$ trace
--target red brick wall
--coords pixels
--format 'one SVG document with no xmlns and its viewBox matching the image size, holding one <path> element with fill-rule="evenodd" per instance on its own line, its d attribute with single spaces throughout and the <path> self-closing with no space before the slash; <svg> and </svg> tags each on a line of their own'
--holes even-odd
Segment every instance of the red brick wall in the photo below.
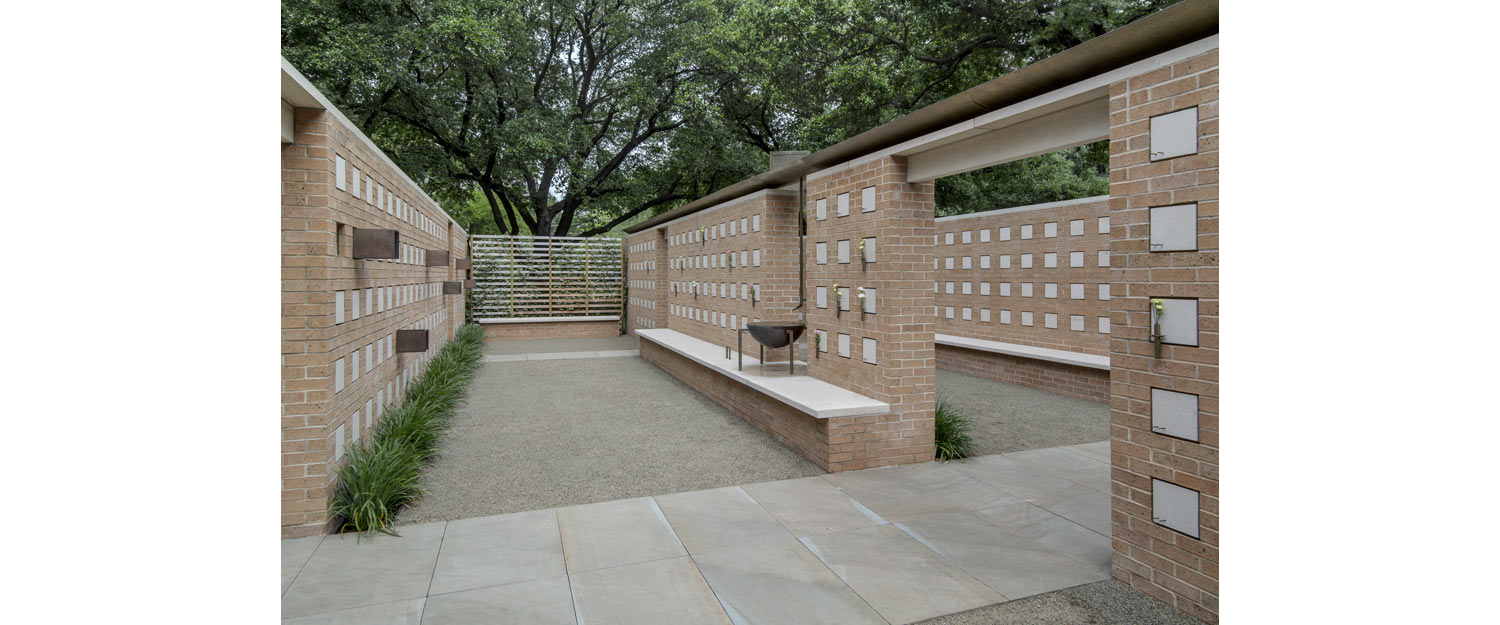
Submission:
<svg viewBox="0 0 1500 625">
<path fill-rule="evenodd" d="M 667 252 L 667 243 L 663 229 L 654 229 L 628 236 L 625 240 L 626 282 L 627 290 L 626 327 L 632 331 L 638 329 L 665 328 L 667 324 L 667 294 L 669 287 Z"/>
<path fill-rule="evenodd" d="M 486 340 L 511 340 L 561 338 L 604 338 L 620 336 L 620 322 L 615 319 L 597 321 L 508 323 L 489 323 L 483 324 Z"/>
<path fill-rule="evenodd" d="M 1113 468 L 1113 576 L 1206 622 L 1217 623 L 1219 590 L 1218 479 L 1218 50 L 1110 85 L 1111 198 L 1113 282 L 1118 292 L 1113 300 L 1111 433 Z M 1149 307 L 1151 298 L 1197 298 L 1199 347 L 1168 345 L 1154 358 Z M 1198 111 L 1197 154 L 1151 162 L 1148 152 L 1151 116 L 1195 107 Z M 1197 250 L 1153 253 L 1149 247 L 1151 207 L 1197 202 Z M 1152 477 L 1200 492 L 1199 539 L 1152 522 Z M 1198 395 L 1199 443 L 1152 433 L 1151 388 Z"/>
<path fill-rule="evenodd" d="M 946 345 L 936 345 L 937 369 L 955 372 L 1103 403 L 1110 401 L 1110 371 L 981 351 Z"/>
<path fill-rule="evenodd" d="M 387 404 L 392 404 L 463 319 L 463 296 L 442 294 L 441 282 L 461 279 L 452 261 L 465 257 L 467 235 L 354 131 L 327 110 L 295 109 L 295 142 L 282 145 L 282 535 L 289 538 L 326 531 L 327 503 L 340 448 L 365 440 Z M 352 257 L 353 228 L 398 229 L 404 257 L 396 260 L 357 260 Z M 430 349 L 423 354 L 394 352 L 394 335 L 397 329 L 429 329 Z M 425 267 L 423 256 L 425 249 L 447 250 L 451 256 L 448 267 Z M 354 169 L 360 172 L 359 196 L 354 195 Z M 337 181 L 338 160 L 344 161 L 343 182 Z M 376 185 L 373 194 L 364 193 L 370 184 Z M 340 361 L 345 375 L 338 379 Z M 353 309 L 357 293 L 360 310 Z"/>
</svg>

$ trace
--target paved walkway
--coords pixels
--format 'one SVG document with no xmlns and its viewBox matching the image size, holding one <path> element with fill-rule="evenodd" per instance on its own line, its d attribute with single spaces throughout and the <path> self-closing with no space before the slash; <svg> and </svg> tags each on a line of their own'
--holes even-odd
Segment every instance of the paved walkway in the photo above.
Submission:
<svg viewBox="0 0 1500 625">
<path fill-rule="evenodd" d="M 490 622 L 581 624 L 903 624 L 1104 579 L 1110 574 L 1108 442 L 1101 442 L 980 457 L 964 462 L 877 469 L 402 527 L 400 537 L 321 536 L 283 541 L 283 616 L 286 623 L 432 624 Z"/>
</svg>

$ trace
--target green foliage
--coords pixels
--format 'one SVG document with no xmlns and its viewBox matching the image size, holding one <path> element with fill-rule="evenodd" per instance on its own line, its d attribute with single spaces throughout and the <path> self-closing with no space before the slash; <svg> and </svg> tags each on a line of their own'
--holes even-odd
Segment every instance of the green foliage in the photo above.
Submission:
<svg viewBox="0 0 1500 625">
<path fill-rule="evenodd" d="M 988 168 L 938 179 L 935 192 L 936 214 L 940 217 L 1108 194 L 1108 141 L 1095 143 L 1045 154 Z"/>
<path fill-rule="evenodd" d="M 422 494 L 420 479 L 422 467 L 436 456 L 440 437 L 447 427 L 449 418 L 459 405 L 481 361 L 484 332 L 479 325 L 467 324 L 457 330 L 454 338 L 430 360 L 426 369 L 407 389 L 401 405 L 388 408 L 365 445 L 353 444 L 347 451 L 348 461 L 338 471 L 336 484 L 330 503 L 330 513 L 339 520 L 341 530 L 353 530 L 360 533 L 376 531 L 396 535 L 391 524 L 400 508 L 418 500 Z"/>
<path fill-rule="evenodd" d="M 946 400 L 938 398 L 936 406 L 934 430 L 936 449 L 936 458 L 943 461 L 962 459 L 972 455 L 975 450 L 971 435 L 972 423 L 968 417 L 958 412 Z"/>
</svg>

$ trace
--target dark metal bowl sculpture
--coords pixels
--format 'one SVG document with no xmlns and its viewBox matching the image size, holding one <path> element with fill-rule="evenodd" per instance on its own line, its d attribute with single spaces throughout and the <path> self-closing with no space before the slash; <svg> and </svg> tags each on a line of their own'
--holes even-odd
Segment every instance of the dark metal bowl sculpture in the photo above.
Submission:
<svg viewBox="0 0 1500 625">
<path fill-rule="evenodd" d="M 804 333 L 806 326 L 803 322 L 766 322 L 749 324 L 748 329 L 753 338 L 765 347 L 774 349 L 788 346 L 792 342 L 796 341 Z M 788 339 L 788 331 L 790 331 L 790 341 Z"/>
</svg>

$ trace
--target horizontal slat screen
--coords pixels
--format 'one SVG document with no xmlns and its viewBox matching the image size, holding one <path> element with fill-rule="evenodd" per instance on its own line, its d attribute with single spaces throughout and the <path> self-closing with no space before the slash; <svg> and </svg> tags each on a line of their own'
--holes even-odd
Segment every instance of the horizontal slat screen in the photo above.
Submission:
<svg viewBox="0 0 1500 625">
<path fill-rule="evenodd" d="M 473 273 L 476 283 L 473 313 L 476 318 L 614 316 L 620 315 L 623 301 L 623 257 L 621 240 L 610 238 L 541 237 L 494 235 L 474 235 L 473 240 Z"/>
</svg>

